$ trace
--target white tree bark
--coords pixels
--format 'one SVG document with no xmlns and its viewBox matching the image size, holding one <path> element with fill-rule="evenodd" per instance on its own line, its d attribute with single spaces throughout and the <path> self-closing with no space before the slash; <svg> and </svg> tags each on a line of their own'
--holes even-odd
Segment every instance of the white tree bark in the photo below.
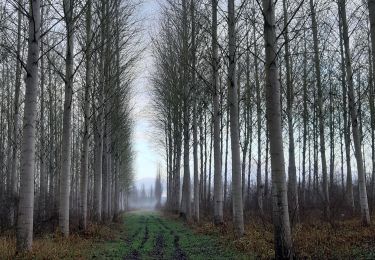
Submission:
<svg viewBox="0 0 375 260">
<path fill-rule="evenodd" d="M 317 110 L 317 114 L 319 126 L 320 148 L 321 159 L 323 180 L 323 185 L 322 190 L 323 188 L 324 206 L 324 214 L 325 218 L 330 218 L 330 205 L 328 183 L 328 178 L 326 158 L 325 149 L 324 116 L 323 111 L 323 96 L 321 78 L 320 57 L 318 37 L 318 27 L 316 19 L 316 11 L 314 5 L 314 1 L 310 0 L 310 4 L 312 27 L 313 36 L 314 54 L 314 59 L 316 79 L 318 99 L 317 101 L 318 105 Z"/>
<path fill-rule="evenodd" d="M 74 0 L 64 0 L 64 11 L 67 35 L 66 50 L 65 93 L 63 119 L 62 144 L 62 165 L 60 179 L 59 213 L 59 224 L 61 231 L 65 236 L 69 236 L 69 210 L 70 194 L 71 148 L 72 125 L 71 122 L 72 101 L 73 89 L 73 51 L 74 35 L 73 14 Z"/>
<path fill-rule="evenodd" d="M 23 136 L 21 150 L 20 193 L 17 224 L 17 251 L 19 252 L 31 250 L 32 245 L 33 229 L 34 190 L 34 175 L 35 153 L 35 133 L 36 115 L 38 84 L 38 68 L 40 36 L 41 17 L 40 6 L 40 0 L 30 0 L 28 45 L 28 49 L 26 69 L 26 84 L 25 103 L 23 123 Z"/>
<path fill-rule="evenodd" d="M 101 221 L 102 205 L 102 166 L 103 144 L 103 131 L 101 113 L 100 111 L 94 126 L 94 138 L 95 146 L 94 150 L 95 154 L 94 159 L 94 218 L 97 222 Z"/>
<path fill-rule="evenodd" d="M 181 210 L 182 216 L 189 220 L 191 216 L 191 195 L 190 172 L 190 158 L 189 160 L 190 150 L 189 148 L 190 144 L 190 131 L 189 127 L 190 115 L 190 93 L 188 78 L 189 61 L 188 48 L 188 33 L 187 29 L 188 25 L 187 14 L 187 0 L 182 0 L 182 22 L 183 26 L 182 39 L 182 63 L 183 69 L 182 74 L 182 83 L 184 96 L 183 105 L 183 124 L 184 146 L 183 151 L 184 171 L 182 193 Z"/>
<path fill-rule="evenodd" d="M 229 82 L 228 93 L 228 99 L 230 114 L 230 127 L 232 159 L 232 186 L 233 208 L 233 217 L 234 231 L 236 236 L 239 237 L 243 236 L 244 232 L 243 206 L 241 172 L 240 144 L 239 139 L 239 124 L 238 120 L 239 116 L 238 101 L 238 87 L 236 77 L 236 24 L 235 13 L 234 0 L 228 0 L 228 29 L 229 51 L 228 84 Z"/>
<path fill-rule="evenodd" d="M 297 177 L 296 172 L 294 136 L 293 121 L 293 112 L 294 92 L 292 80 L 291 62 L 290 53 L 289 42 L 288 19 L 288 12 L 286 0 L 283 0 L 283 17 L 285 48 L 285 56 L 286 76 L 287 98 L 287 119 L 288 123 L 289 145 L 289 157 L 288 174 L 289 180 L 288 184 L 289 200 L 291 204 L 289 206 L 292 216 L 292 220 L 296 219 L 298 222 L 299 210 L 298 194 L 297 183 Z"/>
<path fill-rule="evenodd" d="M 86 81 L 84 97 L 84 125 L 82 141 L 81 164 L 81 171 L 80 194 L 80 228 L 86 231 L 87 225 L 87 203 L 88 181 L 88 160 L 89 138 L 89 103 L 91 83 L 91 18 L 91 0 L 87 0 L 86 13 L 86 54 L 85 52 L 86 60 Z"/>
<path fill-rule="evenodd" d="M 257 202 L 257 206 L 259 209 L 262 216 L 263 214 L 263 201 L 264 191 L 262 183 L 261 164 L 261 136 L 261 93 L 259 78 L 258 52 L 258 48 L 256 40 L 256 24 L 254 19 L 253 23 L 254 57 L 254 70 L 256 94 L 256 99 L 257 121 L 257 143 L 258 141 L 257 148 L 258 157 L 257 160 L 257 173 L 256 177 L 257 181 L 256 192 Z M 253 8 L 253 15 L 255 18 L 255 8 Z"/>
<path fill-rule="evenodd" d="M 18 159 L 17 155 L 18 143 L 19 121 L 19 100 L 21 84 L 21 60 L 20 62 L 21 56 L 21 34 L 22 16 L 22 12 L 18 10 L 17 39 L 17 61 L 16 72 L 15 85 L 14 108 L 13 126 L 12 141 L 13 145 L 12 149 L 12 153 L 10 179 L 10 189 L 12 202 L 9 218 L 12 226 L 15 222 L 16 207 L 17 185 L 17 165 Z M 19 0 L 17 5 L 24 7 L 23 0 Z"/>
<path fill-rule="evenodd" d="M 197 114 L 197 100 L 194 100 L 193 109 L 193 153 L 194 175 L 194 185 L 193 190 L 194 196 L 193 205 L 193 215 L 195 222 L 199 222 L 200 215 L 199 208 L 200 201 L 199 186 L 199 173 L 198 169 L 199 167 L 198 162 L 199 164 L 198 155 L 198 138 L 197 119 L 198 115 Z M 194 93 L 199 94 L 196 84 L 196 36 L 195 4 L 195 0 L 191 0 L 191 25 L 192 41 L 191 45 L 192 45 L 191 49 L 192 65 L 192 86 Z"/>
<path fill-rule="evenodd" d="M 280 86 L 277 58 L 277 44 L 275 18 L 275 5 L 272 0 L 263 0 L 264 24 L 265 52 L 266 58 L 265 62 L 266 80 L 266 98 L 267 120 L 269 132 L 271 163 L 272 174 L 273 220 L 274 225 L 275 255 L 276 259 L 283 259 L 292 258 L 292 242 L 288 207 L 287 190 L 283 144 L 282 125 L 281 125 Z"/>
<path fill-rule="evenodd" d="M 218 225 L 223 223 L 223 194 L 222 171 L 222 156 L 220 144 L 220 119 L 221 117 L 219 107 L 219 103 L 220 91 L 218 83 L 218 68 L 219 62 L 218 57 L 218 53 L 217 20 L 217 12 L 218 0 L 212 0 L 212 23 L 211 27 L 212 45 L 212 80 L 213 102 L 213 135 L 214 157 L 214 224 Z"/>
<path fill-rule="evenodd" d="M 371 113 L 372 137 L 372 157 L 373 162 L 372 177 L 372 186 L 371 190 L 372 196 L 372 206 L 374 206 L 375 204 L 375 149 L 375 139 L 374 141 L 375 135 L 375 117 L 374 112 L 375 114 L 374 98 L 374 94 L 375 90 L 374 89 L 375 63 L 375 0 L 368 0 L 369 17 L 370 25 L 371 46 L 372 66 L 372 80 L 373 86 L 372 86 L 370 95 L 373 94 L 372 98 L 371 99 L 372 103 L 370 105 L 370 109 L 372 109 Z"/>
<path fill-rule="evenodd" d="M 359 200 L 362 222 L 365 225 L 370 225 L 370 216 L 368 204 L 364 166 L 361 147 L 361 142 L 359 125 L 360 121 L 357 114 L 357 108 L 355 100 L 354 90 L 353 75 L 350 49 L 348 28 L 345 3 L 345 0 L 339 0 L 339 12 L 341 16 L 343 37 L 345 53 L 346 72 L 346 76 L 348 87 L 348 96 L 349 110 L 351 118 L 352 130 L 354 146 L 355 155 L 357 163 L 358 178 L 359 194 Z"/>
<path fill-rule="evenodd" d="M 343 133 L 344 137 L 345 149 L 346 169 L 347 169 L 346 175 L 347 175 L 345 198 L 347 204 L 351 210 L 351 213 L 354 213 L 355 209 L 354 201 L 353 188 L 352 176 L 351 165 L 350 142 L 350 120 L 348 120 L 347 102 L 348 98 L 347 92 L 346 73 L 344 52 L 342 32 L 342 19 L 339 15 L 339 21 L 340 43 L 341 67 L 341 79 L 342 91 L 343 121 L 344 129 Z"/>
<path fill-rule="evenodd" d="M 104 132 L 103 143 L 103 154 L 102 161 L 103 159 L 102 166 L 102 221 L 105 222 L 108 220 L 108 216 L 109 198 L 108 194 L 109 192 L 108 188 L 109 186 L 109 173 L 108 169 L 109 163 L 108 151 L 109 147 L 108 140 L 109 140 L 108 133 L 108 129 L 107 120 L 105 120 Z"/>
</svg>

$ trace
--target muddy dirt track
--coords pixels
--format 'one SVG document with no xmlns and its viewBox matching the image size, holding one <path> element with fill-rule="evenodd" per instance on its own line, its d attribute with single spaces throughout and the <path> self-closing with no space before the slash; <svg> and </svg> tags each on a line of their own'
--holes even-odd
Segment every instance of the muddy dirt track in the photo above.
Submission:
<svg viewBox="0 0 375 260">
<path fill-rule="evenodd" d="M 119 241 L 112 241 L 108 242 L 105 249 L 93 258 L 100 259 L 176 259 L 180 260 L 189 259 L 248 259 L 248 257 L 239 254 L 222 246 L 215 238 L 207 236 L 196 234 L 181 222 L 168 219 L 155 212 L 133 212 L 125 216 L 124 223 L 124 231 Z"/>
</svg>

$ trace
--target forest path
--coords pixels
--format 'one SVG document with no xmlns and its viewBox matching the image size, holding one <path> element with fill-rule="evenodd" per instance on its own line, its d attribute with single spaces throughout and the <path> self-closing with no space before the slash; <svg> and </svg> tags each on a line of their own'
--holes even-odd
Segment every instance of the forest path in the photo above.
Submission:
<svg viewBox="0 0 375 260">
<path fill-rule="evenodd" d="M 165 218 L 159 212 L 141 211 L 126 214 L 124 221 L 124 229 L 118 240 L 108 241 L 94 253 L 93 258 L 100 259 L 179 259 L 246 259 L 246 257 L 229 249 L 223 247 L 215 238 L 195 233 L 181 222 Z"/>
</svg>

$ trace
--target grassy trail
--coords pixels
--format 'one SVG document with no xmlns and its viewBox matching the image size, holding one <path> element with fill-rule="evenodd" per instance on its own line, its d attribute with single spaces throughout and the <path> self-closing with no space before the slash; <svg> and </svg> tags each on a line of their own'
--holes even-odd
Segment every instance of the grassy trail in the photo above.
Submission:
<svg viewBox="0 0 375 260">
<path fill-rule="evenodd" d="M 137 212 L 126 214 L 124 222 L 124 230 L 119 232 L 118 240 L 108 241 L 96 249 L 92 257 L 98 259 L 249 259 L 232 250 L 224 248 L 213 237 L 196 234 L 180 222 L 164 218 L 157 213 L 151 212 Z"/>
</svg>

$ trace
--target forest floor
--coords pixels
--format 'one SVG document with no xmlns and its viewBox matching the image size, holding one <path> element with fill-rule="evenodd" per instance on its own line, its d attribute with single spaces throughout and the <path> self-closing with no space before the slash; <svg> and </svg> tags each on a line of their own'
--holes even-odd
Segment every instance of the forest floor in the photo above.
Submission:
<svg viewBox="0 0 375 260">
<path fill-rule="evenodd" d="M 32 253 L 15 258 L 15 240 L 12 234 L 0 234 L 0 259 L 252 259 L 256 258 L 269 259 L 274 257 L 272 225 L 269 220 L 253 216 L 246 216 L 245 236 L 237 240 L 233 235 L 231 222 L 227 221 L 225 225 L 215 227 L 209 219 L 202 218 L 199 224 L 185 223 L 175 215 L 167 215 L 158 212 L 142 211 L 137 211 L 125 214 L 121 222 L 107 225 L 90 225 L 88 231 L 82 234 L 72 232 L 68 239 L 60 237 L 56 234 L 48 234 L 36 236 L 34 240 Z M 358 219 L 339 220 L 329 223 L 312 216 L 304 216 L 304 222 L 293 226 L 294 248 L 297 258 L 330 259 L 375 259 L 375 225 L 368 227 L 363 227 Z"/>
<path fill-rule="evenodd" d="M 104 243 L 94 251 L 92 257 L 99 259 L 179 259 L 177 260 L 190 259 L 246 259 L 245 255 L 234 250 L 234 248 L 230 248 L 221 244 L 218 239 L 213 236 L 196 233 L 181 221 L 163 217 L 161 213 L 140 211 L 133 213 L 127 214 L 124 223 L 124 229 L 121 235 L 115 240 Z"/>
<path fill-rule="evenodd" d="M 358 216 L 352 217 L 345 219 L 335 219 L 330 222 L 325 221 L 315 212 L 306 212 L 303 217 L 303 222 L 292 225 L 292 232 L 294 252 L 297 259 L 375 259 L 375 223 L 368 227 L 362 225 Z M 229 246 L 246 255 L 254 255 L 258 258 L 265 259 L 274 259 L 274 246 L 273 227 L 271 219 L 263 218 L 259 216 L 249 215 L 245 215 L 245 234 L 241 239 L 236 239 L 233 234 L 233 228 L 229 218 L 225 220 L 226 225 L 215 227 L 210 219 L 202 219 L 199 224 L 190 224 L 191 227 L 196 233 L 208 235 L 219 238 L 221 243 Z"/>
<path fill-rule="evenodd" d="M 0 259 L 96 259 L 174 259 L 178 260 L 189 259 L 249 259 L 244 254 L 239 252 L 233 247 L 229 247 L 220 243 L 219 238 L 209 235 L 200 234 L 186 225 L 183 221 L 163 216 L 162 213 L 149 211 L 137 211 L 125 214 L 122 223 L 114 223 L 107 225 L 91 225 L 85 234 L 72 233 L 67 239 L 54 234 L 41 235 L 34 238 L 33 247 L 33 251 L 25 255 L 20 255 L 15 258 L 15 242 L 14 235 L 10 234 L 0 234 Z"/>
</svg>

